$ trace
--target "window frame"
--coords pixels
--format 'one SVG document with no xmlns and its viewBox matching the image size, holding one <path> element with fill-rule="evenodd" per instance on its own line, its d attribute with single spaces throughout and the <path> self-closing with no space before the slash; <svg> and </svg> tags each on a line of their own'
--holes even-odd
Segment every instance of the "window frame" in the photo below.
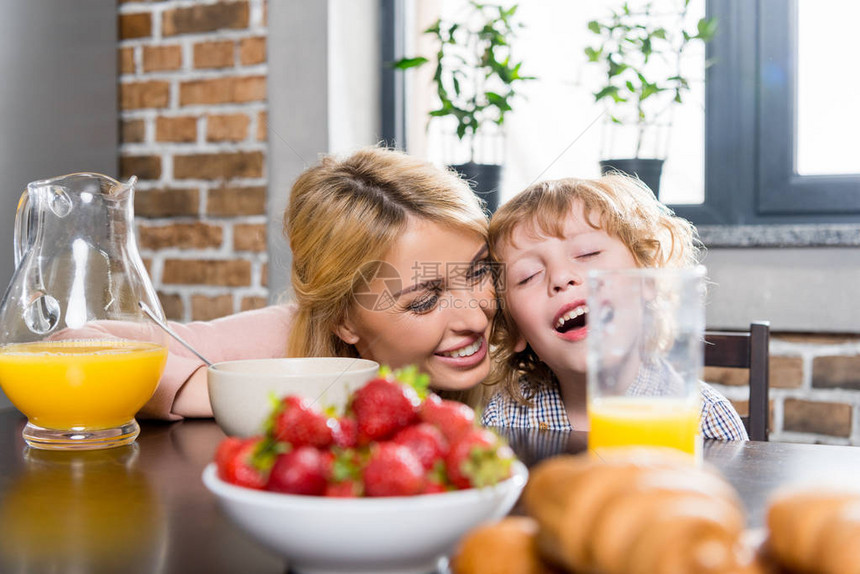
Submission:
<svg viewBox="0 0 860 574">
<path fill-rule="evenodd" d="M 796 131 L 796 82 L 797 0 L 706 0 L 707 15 L 718 20 L 719 32 L 707 48 L 707 58 L 714 63 L 706 72 L 705 157 L 705 198 L 703 204 L 670 204 L 676 213 L 698 225 L 745 225 L 843 223 L 860 222 L 860 175 L 818 176 L 800 176 L 794 170 Z M 407 98 L 402 74 L 396 74 L 389 64 L 403 55 L 405 0 L 382 0 L 384 24 L 382 29 L 383 79 L 383 140 L 405 148 Z M 785 80 L 782 84 L 767 84 L 763 76 L 766 68 Z"/>
<path fill-rule="evenodd" d="M 762 135 L 759 153 L 759 186 L 760 190 L 759 209 L 764 214 L 798 213 L 821 214 L 850 212 L 860 215 L 860 175 L 798 175 L 795 170 L 797 130 L 797 86 L 798 4 L 797 0 L 760 0 L 760 14 L 768 14 L 762 19 L 759 64 L 761 71 L 759 75 L 761 95 L 759 122 Z"/>
</svg>

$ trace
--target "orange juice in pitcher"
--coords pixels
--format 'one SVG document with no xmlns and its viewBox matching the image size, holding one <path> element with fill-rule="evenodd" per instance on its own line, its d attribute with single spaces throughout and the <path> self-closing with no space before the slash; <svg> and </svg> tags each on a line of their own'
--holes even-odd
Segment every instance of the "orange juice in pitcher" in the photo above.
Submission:
<svg viewBox="0 0 860 574">
<path fill-rule="evenodd" d="M 39 427 L 59 429 L 102 429 L 127 423 L 153 394 L 166 361 L 167 352 L 165 346 L 147 342 L 86 340 L 82 341 L 57 341 L 15 344 L 0 348 L 0 383 L 11 402 L 28 417 L 29 421 Z"/>
</svg>

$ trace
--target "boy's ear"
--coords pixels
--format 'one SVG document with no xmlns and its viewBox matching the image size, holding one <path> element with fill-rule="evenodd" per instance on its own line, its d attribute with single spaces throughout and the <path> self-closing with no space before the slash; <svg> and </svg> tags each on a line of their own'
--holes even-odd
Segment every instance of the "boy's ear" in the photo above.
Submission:
<svg viewBox="0 0 860 574">
<path fill-rule="evenodd" d="M 333 331 L 337 336 L 347 344 L 354 345 L 358 342 L 360 338 L 354 326 L 347 316 L 341 323 L 334 327 Z"/>
<path fill-rule="evenodd" d="M 524 351 L 527 345 L 526 341 L 522 335 L 518 335 L 514 347 L 514 351 L 518 353 Z"/>
</svg>

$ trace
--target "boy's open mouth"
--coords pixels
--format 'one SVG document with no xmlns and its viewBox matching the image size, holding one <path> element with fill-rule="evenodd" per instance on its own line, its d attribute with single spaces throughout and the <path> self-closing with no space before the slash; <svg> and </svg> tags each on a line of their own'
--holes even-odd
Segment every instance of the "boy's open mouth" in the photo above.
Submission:
<svg viewBox="0 0 860 574">
<path fill-rule="evenodd" d="M 560 333 L 566 333 L 572 330 L 582 328 L 587 325 L 587 318 L 589 310 L 587 305 L 579 305 L 565 313 L 556 320 L 555 326 L 555 330 Z"/>
</svg>

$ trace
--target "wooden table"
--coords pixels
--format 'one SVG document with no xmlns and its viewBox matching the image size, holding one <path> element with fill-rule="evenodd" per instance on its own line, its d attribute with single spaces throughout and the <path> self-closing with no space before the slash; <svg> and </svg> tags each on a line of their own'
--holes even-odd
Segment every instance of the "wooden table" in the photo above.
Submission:
<svg viewBox="0 0 860 574">
<path fill-rule="evenodd" d="M 243 534 L 220 514 L 213 497 L 204 487 L 199 476 L 224 435 L 213 421 L 188 421 L 170 424 L 146 422 L 135 446 L 76 453 L 27 450 L 20 435 L 25 419 L 15 411 L 0 412 L 0 572 L 149 573 L 284 573 L 284 562 Z M 766 496 L 776 488 L 791 481 L 860 476 L 860 448 L 774 443 L 710 443 L 705 446 L 705 459 L 721 469 L 742 495 L 753 527 L 761 526 Z M 560 452 L 578 452 L 585 447 L 585 434 L 532 433 L 511 435 L 512 445 L 527 465 Z"/>
</svg>

